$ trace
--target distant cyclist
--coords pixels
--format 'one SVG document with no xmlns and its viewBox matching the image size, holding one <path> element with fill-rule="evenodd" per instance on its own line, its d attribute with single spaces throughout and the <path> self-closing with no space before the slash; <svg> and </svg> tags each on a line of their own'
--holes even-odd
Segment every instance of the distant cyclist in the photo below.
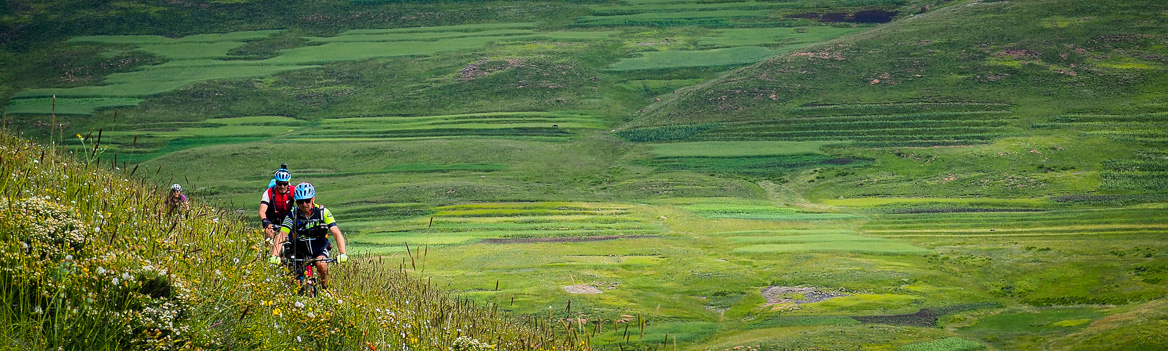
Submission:
<svg viewBox="0 0 1168 351">
<path fill-rule="evenodd" d="M 285 217 L 290 213 L 293 208 L 293 195 L 290 189 L 291 174 L 287 169 L 281 168 L 275 172 L 272 181 L 273 185 L 266 189 L 261 197 L 259 209 L 259 214 L 266 239 L 272 239 L 277 228 Z"/>
<path fill-rule="evenodd" d="M 274 173 L 273 178 L 269 183 L 268 188 L 272 188 L 276 186 L 277 185 L 277 181 Z M 287 167 L 288 169 L 287 163 L 282 163 L 280 167 L 277 171 L 278 172 L 281 170 L 287 171 Z"/>
<path fill-rule="evenodd" d="M 171 185 L 168 194 L 164 200 L 164 204 L 167 209 L 167 214 L 175 214 L 177 210 L 182 210 L 177 213 L 181 214 L 190 210 L 188 198 L 183 193 L 182 187 L 177 183 Z"/>
<path fill-rule="evenodd" d="M 281 243 L 287 240 L 291 242 L 295 256 L 324 260 L 329 257 L 331 245 L 327 235 L 332 234 L 336 239 L 340 253 L 336 258 L 338 262 L 347 262 L 347 257 L 345 240 L 331 212 L 323 206 L 315 204 L 315 188 L 310 183 L 300 183 L 295 187 L 294 194 L 296 209 L 283 220 L 279 232 L 276 236 L 275 243 Z M 320 273 L 321 288 L 328 288 L 328 266 L 326 261 L 317 261 L 315 269 Z M 269 262 L 275 264 L 280 262 L 281 251 L 285 245 L 273 245 Z"/>
</svg>

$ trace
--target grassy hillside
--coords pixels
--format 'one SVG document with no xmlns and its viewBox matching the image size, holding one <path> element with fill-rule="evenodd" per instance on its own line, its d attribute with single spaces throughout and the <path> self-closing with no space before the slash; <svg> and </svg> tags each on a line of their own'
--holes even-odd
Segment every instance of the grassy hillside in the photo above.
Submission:
<svg viewBox="0 0 1168 351">
<path fill-rule="evenodd" d="M 376 261 L 417 271 L 437 288 L 510 313 L 551 318 L 598 349 L 919 349 L 1164 349 L 1168 220 L 1165 163 L 1168 4 L 1124 1 L 975 0 L 705 1 L 678 0 L 578 1 L 426 1 L 330 0 L 295 4 L 271 0 L 104 2 L 14 0 L 1 7 L 0 91 L 7 125 L 31 138 L 92 157 L 147 184 L 181 182 L 197 200 L 245 215 L 238 236 L 255 243 L 257 197 L 279 162 L 289 163 L 294 180 L 314 183 L 364 264 Z M 426 344 L 450 346 L 449 329 L 442 329 Z M 292 342 L 289 334 L 255 338 L 273 346 Z M 270 273 L 257 262 L 240 282 Z M 355 313 L 354 321 L 371 322 L 376 316 Z M 349 291 L 369 288 L 354 280 Z"/>
<path fill-rule="evenodd" d="M 129 172 L 106 169 L 89 160 L 32 144 L 5 131 L 0 134 L 0 168 L 5 174 L 0 205 L 0 287 L 0 294 L 6 302 L 0 311 L 2 349 L 76 349 L 99 350 L 148 349 L 390 349 L 447 350 L 452 346 L 467 350 L 585 348 L 588 342 L 554 333 L 551 321 L 530 317 L 518 318 L 504 315 L 497 305 L 485 305 L 450 296 L 409 272 L 413 267 L 373 257 L 331 266 L 332 286 L 327 295 L 315 298 L 299 296 L 280 268 L 266 263 L 266 244 L 234 214 L 209 207 L 197 199 L 186 217 L 165 212 L 160 203 L 161 196 L 148 181 L 127 179 Z"/>
<path fill-rule="evenodd" d="M 1026 197 L 1049 195 L 1164 193 L 1158 157 L 1165 141 L 1163 120 L 1166 98 L 1160 88 L 1168 78 L 1164 42 L 1168 29 L 1157 21 L 1168 9 L 1160 4 L 1137 2 L 965 1 L 951 3 L 887 26 L 775 58 L 700 85 L 683 89 L 644 109 L 621 135 L 636 141 L 718 141 L 723 140 L 844 141 L 853 147 L 833 147 L 833 155 L 875 160 L 872 166 L 852 172 L 831 172 L 790 177 L 792 187 L 812 198 L 891 196 L 951 197 L 956 196 Z M 639 134 L 666 130 L 685 131 L 646 139 Z"/>
</svg>

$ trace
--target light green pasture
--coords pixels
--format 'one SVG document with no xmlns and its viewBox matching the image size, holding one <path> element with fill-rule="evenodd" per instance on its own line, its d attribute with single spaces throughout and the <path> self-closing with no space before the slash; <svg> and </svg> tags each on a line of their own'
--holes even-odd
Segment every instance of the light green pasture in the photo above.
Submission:
<svg viewBox="0 0 1168 351">
<path fill-rule="evenodd" d="M 648 144 L 653 155 L 657 157 L 730 157 L 753 156 L 815 154 L 827 154 L 821 150 L 823 146 L 838 144 L 834 142 L 822 141 L 795 142 L 791 141 L 738 141 L 736 142 L 700 142 L 662 143 Z"/>
<path fill-rule="evenodd" d="M 294 70 L 318 67 L 309 65 L 269 65 L 262 61 L 207 61 L 197 62 L 177 61 L 155 66 L 150 66 L 137 71 L 111 74 L 105 78 L 108 85 L 67 88 L 47 88 L 23 90 L 13 96 L 18 98 L 25 97 L 65 96 L 74 97 L 140 97 L 167 92 L 192 83 L 209 80 L 268 76 L 278 73 Z"/>
<path fill-rule="evenodd" d="M 863 27 L 848 28 L 844 27 L 818 26 L 809 26 L 805 27 L 755 28 L 732 28 L 715 30 L 713 34 L 698 40 L 697 45 L 705 47 L 769 46 L 773 47 L 777 45 L 789 45 L 824 42 L 841 36 L 862 31 L 868 29 Z"/>
<path fill-rule="evenodd" d="M 607 69 L 611 71 L 626 71 L 664 69 L 691 67 L 712 67 L 736 65 L 758 62 L 782 52 L 778 50 L 774 50 L 759 46 L 743 46 L 730 48 L 694 51 L 671 51 L 649 52 L 644 53 L 639 57 L 623 59 L 611 65 Z"/>
<path fill-rule="evenodd" d="M 345 61 L 355 61 L 368 59 L 410 56 L 426 56 L 455 51 L 481 49 L 492 43 L 504 41 L 558 40 L 601 40 L 610 38 L 615 32 L 583 32 L 562 31 L 545 33 L 521 35 L 461 37 L 453 37 L 436 40 L 421 41 L 417 40 L 389 41 L 376 40 L 379 36 L 371 35 L 352 36 L 346 40 L 355 40 L 364 38 L 371 41 L 336 41 L 331 39 L 322 45 L 300 47 L 281 51 L 280 56 L 267 60 L 269 64 L 289 65 L 316 64 Z"/>
<path fill-rule="evenodd" d="M 771 236 L 730 237 L 729 239 L 733 242 L 758 244 L 763 243 L 799 243 L 822 242 L 878 242 L 887 241 L 886 239 L 843 234 L 820 234 L 818 235 Z"/>
<path fill-rule="evenodd" d="M 244 45 L 244 42 L 189 42 L 191 43 L 155 44 L 138 44 L 136 50 L 145 52 L 164 57 L 171 60 L 213 59 L 226 57 L 231 50 Z"/>
<path fill-rule="evenodd" d="M 398 221 L 379 221 L 365 222 L 358 220 L 346 225 L 363 233 L 350 240 L 355 248 L 377 250 L 390 250 L 397 247 L 404 247 L 406 243 L 444 246 L 471 244 L 482 239 L 497 238 L 541 238 L 584 237 L 604 235 L 654 235 L 660 233 L 661 226 L 630 215 L 626 206 L 610 204 L 568 203 L 553 202 L 549 203 L 481 203 L 434 207 L 432 214 L 432 222 L 427 218 L 417 218 Z M 407 229 L 406 232 L 395 231 L 385 232 L 379 228 Z"/>
<path fill-rule="evenodd" d="M 756 19 L 764 19 L 769 17 L 768 11 L 764 9 L 754 10 L 740 10 L 683 11 L 669 12 L 653 12 L 622 15 L 600 16 L 582 16 L 577 19 L 577 23 L 581 25 L 602 26 L 642 25 L 655 24 L 663 25 L 674 24 L 687 24 L 716 23 L 731 20 Z"/>
<path fill-rule="evenodd" d="M 437 26 L 416 27 L 381 29 L 356 29 L 347 31 L 342 34 L 355 35 L 368 35 L 402 33 L 431 33 L 454 32 L 479 32 L 496 30 L 517 29 L 532 29 L 537 27 L 539 23 L 485 23 L 481 24 L 471 24 L 459 25 Z"/>
<path fill-rule="evenodd" d="M 55 105 L 52 97 L 42 97 L 38 98 L 22 98 L 9 100 L 8 104 L 4 107 L 5 112 L 11 114 L 47 114 L 54 113 L 64 115 L 91 115 L 95 109 L 104 108 L 135 106 L 144 100 L 137 98 L 59 98 L 55 99 Z"/>
<path fill-rule="evenodd" d="M 898 204 L 942 204 L 965 205 L 988 204 L 1014 204 L 1028 206 L 1034 206 L 1038 205 L 1049 204 L 1050 200 L 1046 198 L 1025 198 L 1013 199 L 991 198 L 917 198 L 889 197 L 887 198 L 860 198 L 826 199 L 821 200 L 825 204 L 835 206 L 860 207 L 874 207 Z"/>
<path fill-rule="evenodd" d="M 165 57 L 172 61 L 157 65 L 144 67 L 136 71 L 111 74 L 104 79 L 105 85 L 67 88 L 47 88 L 23 90 L 13 96 L 17 98 L 59 96 L 66 97 L 140 97 L 164 93 L 195 82 L 220 79 L 264 77 L 287 71 L 319 67 L 318 64 L 369 59 L 408 56 L 425 56 L 454 51 L 481 49 L 492 43 L 506 41 L 559 40 L 569 41 L 610 39 L 616 31 L 565 31 L 541 33 L 529 30 L 530 24 L 485 25 L 457 26 L 419 29 L 353 31 L 327 38 L 309 38 L 314 42 L 324 44 L 283 50 L 279 56 L 264 60 L 226 60 L 228 51 L 243 45 L 245 40 L 260 39 L 281 31 L 256 31 L 198 35 L 172 39 L 156 36 L 94 36 L 73 38 L 72 42 L 98 43 L 116 45 L 134 45 L 135 49 Z M 90 114 L 93 110 L 78 106 L 61 110 L 76 114 Z"/>
<path fill-rule="evenodd" d="M 914 302 L 921 299 L 916 296 L 900 294 L 854 294 L 856 295 L 844 296 L 830 299 L 820 302 L 803 305 L 803 309 L 807 312 L 840 311 L 847 311 L 852 312 L 866 310 L 873 310 L 882 311 L 908 307 Z"/>
<path fill-rule="evenodd" d="M 435 116 L 409 117 L 372 117 L 327 119 L 312 130 L 333 133 L 347 130 L 365 132 L 404 130 L 440 129 L 490 129 L 513 128 L 546 128 L 550 127 L 596 129 L 605 127 L 596 118 L 580 115 L 531 112 L 520 112 L 516 113 L 493 113 Z"/>
<path fill-rule="evenodd" d="M 621 13 L 636 12 L 640 13 L 651 12 L 707 11 L 718 10 L 752 10 L 799 7 L 797 2 L 759 2 L 755 1 L 737 2 L 721 2 L 713 3 L 674 1 L 627 1 L 630 5 L 616 6 L 594 6 L 590 8 L 596 13 Z"/>
<path fill-rule="evenodd" d="M 261 39 L 281 32 L 284 30 L 259 30 L 257 31 L 241 31 L 225 33 L 198 34 L 177 38 L 169 38 L 161 36 L 151 35 L 110 35 L 82 36 L 70 38 L 67 42 L 72 43 L 129 44 L 168 44 L 234 42 Z"/>
<path fill-rule="evenodd" d="M 923 254 L 933 252 L 930 250 L 907 244 L 894 242 L 850 241 L 832 241 L 828 242 L 811 242 L 791 244 L 767 244 L 751 245 L 732 249 L 731 252 L 739 254 L 758 254 L 812 252 L 841 252 L 887 254 Z"/>
<path fill-rule="evenodd" d="M 538 34 L 535 30 L 517 29 L 499 29 L 497 30 L 488 30 L 473 32 L 441 31 L 439 32 L 368 32 L 354 33 L 354 31 L 349 31 L 333 37 L 315 37 L 309 38 L 310 42 L 325 43 L 350 42 L 377 42 L 400 41 L 419 41 L 438 40 L 454 38 L 487 37 L 501 37 Z"/>
</svg>

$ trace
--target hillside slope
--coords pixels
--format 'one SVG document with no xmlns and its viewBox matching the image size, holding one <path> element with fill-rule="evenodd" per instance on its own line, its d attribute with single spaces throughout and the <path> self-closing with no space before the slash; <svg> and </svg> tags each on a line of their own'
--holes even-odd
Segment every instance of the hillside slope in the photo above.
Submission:
<svg viewBox="0 0 1168 351">
<path fill-rule="evenodd" d="M 1162 88 L 1168 81 L 1168 26 L 1163 25 L 1168 5 L 1161 2 L 1032 0 L 1028 1 L 957 1 L 866 32 L 770 59 L 703 84 L 681 90 L 644 109 L 621 134 L 632 140 L 673 142 L 733 140 L 839 141 L 833 155 L 874 160 L 863 170 L 791 177 L 792 186 L 813 198 L 887 196 L 973 196 L 1024 197 L 1093 193 L 1120 194 L 1165 192 L 1163 149 L 1168 138 L 1165 122 L 1168 96 Z"/>
<path fill-rule="evenodd" d="M 587 348 L 581 341 L 555 335 L 546 323 L 506 316 L 493 305 L 482 306 L 461 298 L 454 298 L 406 272 L 410 266 L 403 262 L 368 259 L 332 266 L 333 285 L 328 295 L 315 298 L 299 296 L 278 267 L 266 263 L 263 237 L 239 221 L 238 215 L 196 203 L 185 217 L 168 214 L 159 206 L 159 195 L 147 181 L 132 177 L 133 170 L 110 170 L 77 154 L 66 154 L 30 143 L 4 130 L 0 132 L 0 170 L 3 175 L 0 206 L 0 301 L 0 349 L 40 350 L 211 349 L 327 349 L 366 350 L 389 349 L 446 350 L 453 346 L 469 350 L 503 349 L 527 350 Z"/>
</svg>

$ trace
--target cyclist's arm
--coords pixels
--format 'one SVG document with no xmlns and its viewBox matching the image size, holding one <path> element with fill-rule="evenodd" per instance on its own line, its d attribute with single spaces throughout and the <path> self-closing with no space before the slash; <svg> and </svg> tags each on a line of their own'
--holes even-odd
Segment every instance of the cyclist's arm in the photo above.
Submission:
<svg viewBox="0 0 1168 351">
<path fill-rule="evenodd" d="M 324 225 L 328 226 L 330 232 L 336 239 L 340 255 L 341 254 L 346 254 L 346 242 L 332 213 L 325 207 L 322 214 Z"/>
<path fill-rule="evenodd" d="M 283 219 L 278 231 L 275 234 L 275 238 L 273 242 L 272 255 L 275 256 L 279 256 L 283 247 L 282 243 L 287 240 L 287 236 L 291 231 L 291 226 L 295 221 L 292 217 L 295 213 L 288 213 L 290 214 Z"/>
<path fill-rule="evenodd" d="M 347 250 L 346 249 L 346 242 L 338 226 L 334 224 L 329 230 L 336 240 L 340 254 L 346 254 Z"/>
<path fill-rule="evenodd" d="M 279 230 L 275 234 L 275 239 L 274 239 L 271 252 L 272 256 L 280 256 L 283 245 L 279 244 L 282 243 L 287 239 L 287 235 L 291 230 L 281 225 Z"/>
<path fill-rule="evenodd" d="M 266 213 L 268 209 L 270 200 L 268 195 L 269 191 L 264 191 L 261 199 L 258 213 L 262 223 L 264 219 L 273 220 L 266 217 Z M 266 230 L 266 226 L 265 227 Z"/>
<path fill-rule="evenodd" d="M 266 220 L 270 220 L 271 219 L 266 218 L 266 213 L 268 208 L 268 204 L 265 202 L 261 202 L 261 203 L 259 207 L 259 218 L 261 219 L 261 223 L 262 223 Z M 264 229 L 267 229 L 267 224 L 263 225 Z"/>
</svg>

